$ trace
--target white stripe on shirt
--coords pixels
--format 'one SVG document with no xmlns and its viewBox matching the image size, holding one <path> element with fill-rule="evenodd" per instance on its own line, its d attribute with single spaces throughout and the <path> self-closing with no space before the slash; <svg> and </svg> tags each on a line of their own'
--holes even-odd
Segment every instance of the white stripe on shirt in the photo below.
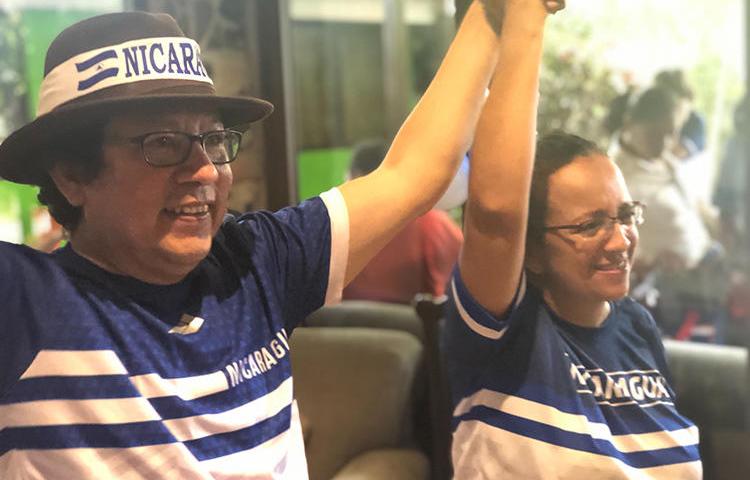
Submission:
<svg viewBox="0 0 750 480">
<path fill-rule="evenodd" d="M 291 376 L 272 392 L 236 408 L 219 413 L 198 415 L 170 420 L 161 418 L 147 399 L 139 397 L 133 398 L 71 400 L 44 400 L 18 403 L 0 406 L 0 418 L 4 419 L 4 427 L 17 427 L 92 424 L 100 425 L 152 421 L 161 421 L 180 442 L 222 433 L 227 433 L 251 426 L 276 415 L 291 402 L 293 389 Z"/>
<path fill-rule="evenodd" d="M 451 279 L 451 290 L 457 310 L 460 316 L 471 330 L 480 335 L 489 339 L 496 340 L 500 339 L 504 334 L 508 327 L 499 330 L 493 329 L 480 324 L 471 317 L 465 309 L 458 295 L 455 284 L 455 279 Z"/>
<path fill-rule="evenodd" d="M 458 417 L 468 412 L 476 406 L 482 406 L 573 433 L 582 434 L 611 443 L 619 452 L 626 453 L 654 450 L 666 448 L 690 446 L 698 443 L 698 429 L 694 426 L 688 428 L 671 431 L 662 430 L 648 433 L 634 434 L 613 435 L 608 425 L 604 423 L 591 422 L 583 415 L 567 413 L 545 404 L 510 395 L 483 389 L 473 395 L 462 400 L 455 409 L 454 416 Z"/>
<path fill-rule="evenodd" d="M 606 478 L 610 480 L 648 480 L 661 479 L 665 480 L 702 478 L 702 466 L 700 461 L 682 463 L 639 469 L 627 465 L 619 459 L 603 455 L 567 448 L 509 432 L 478 421 L 473 420 L 460 423 L 454 435 L 452 453 L 454 469 L 454 478 L 459 479 L 494 480 L 499 478 L 576 480 Z"/>
<path fill-rule="evenodd" d="M 178 443 L 171 444 L 143 446 L 126 448 L 80 448 L 29 450 L 10 450 L 0 457 L 0 474 L 5 478 L 15 478 L 47 480 L 54 479 L 81 479 L 81 472 L 86 472 L 86 478 L 97 479 L 137 480 L 150 479 L 206 480 L 215 478 L 205 471 L 184 444 Z"/>
<path fill-rule="evenodd" d="M 69 350 L 42 350 L 36 356 L 30 365 L 20 378 L 21 380 L 47 376 L 79 376 L 102 375 L 122 375 L 128 373 L 121 361 L 112 350 L 93 350 L 89 351 Z"/>
<path fill-rule="evenodd" d="M 274 390 L 261 397 L 232 409 L 219 413 L 198 415 L 162 421 L 176 439 L 183 442 L 223 433 L 227 433 L 251 426 L 276 415 L 291 403 L 293 389 L 292 378 L 290 377 Z"/>
<path fill-rule="evenodd" d="M 110 350 L 76 351 L 58 350 L 42 350 L 37 355 L 20 379 L 38 378 L 50 376 L 89 376 L 112 375 L 128 375 L 127 371 L 115 353 Z M 155 373 L 133 376 L 129 379 L 143 397 L 152 398 L 171 396 L 176 396 L 184 400 L 192 400 L 227 390 L 229 387 L 226 376 L 223 371 L 217 371 L 209 374 L 177 378 L 164 378 Z"/>
<path fill-rule="evenodd" d="M 296 401 L 293 403 L 290 429 L 256 447 L 224 456 L 202 461 L 200 466 L 211 471 L 213 478 L 220 479 L 247 479 L 260 480 L 286 478 L 296 480 L 308 480 L 308 475 L 301 426 Z"/>
<path fill-rule="evenodd" d="M 130 377 L 130 380 L 137 389 L 141 395 L 147 398 L 154 398 L 170 396 L 176 396 L 184 400 L 192 400 L 227 390 L 229 387 L 226 376 L 222 370 L 208 374 L 190 377 L 174 378 L 163 378 L 159 374 L 153 373 Z"/>
<path fill-rule="evenodd" d="M 345 276 L 348 261 L 350 236 L 349 229 L 349 215 L 345 199 L 337 187 L 324 192 L 320 196 L 327 208 L 330 221 L 331 241 L 331 248 L 328 283 L 325 300 L 325 305 L 340 303 L 344 286 Z"/>
<path fill-rule="evenodd" d="M 146 398 L 130 398 L 66 400 L 41 400 L 4 405 L 0 405 L 0 427 L 22 427 L 85 424 L 116 424 L 151 421 L 159 421 L 161 418 Z"/>
</svg>

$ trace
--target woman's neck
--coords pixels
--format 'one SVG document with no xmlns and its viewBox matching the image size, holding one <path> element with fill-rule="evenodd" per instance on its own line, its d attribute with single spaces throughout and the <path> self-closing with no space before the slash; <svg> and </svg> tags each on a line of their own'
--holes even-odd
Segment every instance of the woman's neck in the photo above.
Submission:
<svg viewBox="0 0 750 480">
<path fill-rule="evenodd" d="M 579 326 L 593 328 L 599 327 L 604 321 L 610 313 L 611 307 L 609 302 L 601 300 L 587 301 L 579 299 L 573 299 L 569 296 L 563 295 L 554 295 L 549 290 L 545 290 L 543 294 L 546 303 L 556 315 L 568 322 Z"/>
<path fill-rule="evenodd" d="M 634 145 L 634 143 L 627 132 L 622 132 L 618 139 L 618 143 L 620 148 L 624 151 L 636 157 L 641 159 L 650 161 L 654 161 L 657 157 L 652 157 L 647 155 Z"/>
</svg>

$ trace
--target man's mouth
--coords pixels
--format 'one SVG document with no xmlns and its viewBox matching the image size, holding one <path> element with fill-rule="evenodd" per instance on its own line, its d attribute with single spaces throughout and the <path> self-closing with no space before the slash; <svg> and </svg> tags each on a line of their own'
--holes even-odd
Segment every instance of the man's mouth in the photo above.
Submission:
<svg viewBox="0 0 750 480">
<path fill-rule="evenodd" d="M 186 205 L 173 208 L 165 208 L 165 210 L 169 215 L 176 216 L 187 216 L 200 217 L 204 216 L 208 214 L 210 210 L 210 206 L 207 204 L 194 204 L 190 205 Z"/>
</svg>

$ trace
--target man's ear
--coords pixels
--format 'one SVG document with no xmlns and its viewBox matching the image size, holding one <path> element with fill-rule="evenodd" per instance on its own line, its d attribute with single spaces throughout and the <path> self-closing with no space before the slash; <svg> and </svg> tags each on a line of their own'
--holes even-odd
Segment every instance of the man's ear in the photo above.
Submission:
<svg viewBox="0 0 750 480">
<path fill-rule="evenodd" d="M 75 169 L 68 164 L 58 162 L 49 170 L 49 174 L 58 189 L 69 203 L 76 208 L 84 205 L 85 201 L 85 195 L 84 184 L 80 179 Z"/>
</svg>

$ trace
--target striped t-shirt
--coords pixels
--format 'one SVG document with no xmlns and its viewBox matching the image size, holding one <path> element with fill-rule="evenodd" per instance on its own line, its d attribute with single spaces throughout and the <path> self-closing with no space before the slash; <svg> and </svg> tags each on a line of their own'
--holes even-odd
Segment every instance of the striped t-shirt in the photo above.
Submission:
<svg viewBox="0 0 750 480">
<path fill-rule="evenodd" d="M 148 478 L 189 479 L 228 478 L 307 478 L 300 423 L 293 397 L 288 340 L 291 330 L 309 313 L 340 294 L 346 257 L 348 222 L 342 196 L 334 190 L 320 198 L 274 213 L 253 213 L 225 222 L 215 238 L 209 255 L 181 283 L 159 287 L 105 272 L 67 247 L 50 256 L 18 245 L 0 244 L 0 437 L 0 479 Z"/>
<path fill-rule="evenodd" d="M 673 391 L 668 382 L 663 347 L 653 320 L 646 310 L 630 298 L 611 303 L 611 313 L 599 328 L 583 328 L 560 319 L 545 306 L 540 291 L 530 285 L 524 293 L 522 288 L 517 301 L 505 318 L 497 320 L 470 296 L 457 271 L 450 286 L 447 324 L 443 340 L 454 403 L 452 460 L 456 479 L 665 479 L 700 479 L 702 469 L 698 449 L 698 429 L 675 410 Z"/>
</svg>

